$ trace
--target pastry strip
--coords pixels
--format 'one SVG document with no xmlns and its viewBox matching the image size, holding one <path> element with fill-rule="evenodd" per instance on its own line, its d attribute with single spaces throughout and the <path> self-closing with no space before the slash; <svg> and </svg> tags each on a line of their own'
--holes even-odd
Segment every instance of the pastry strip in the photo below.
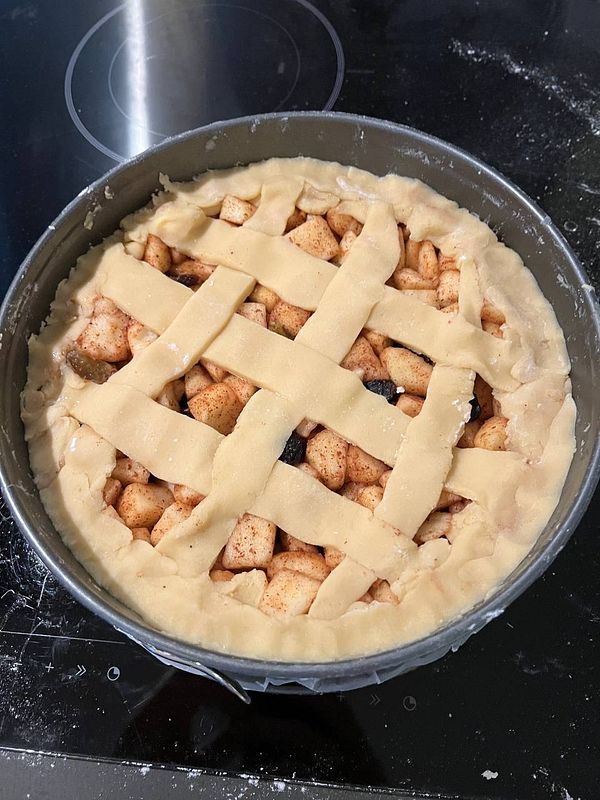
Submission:
<svg viewBox="0 0 600 800">
<path fill-rule="evenodd" d="M 329 574 L 320 587 L 308 613 L 310 617 L 318 619 L 335 619 L 342 615 L 352 603 L 365 594 L 376 578 L 373 572 L 347 556 L 340 564 Z"/>
<path fill-rule="evenodd" d="M 224 221 L 207 217 L 200 209 L 181 203 L 164 203 L 141 227 L 145 241 L 146 233 L 152 233 L 159 237 L 167 244 L 195 258 L 209 263 L 220 264 L 253 276 L 260 283 L 270 288 L 286 301 L 310 310 L 316 308 L 322 294 L 335 272 L 335 267 L 329 263 L 305 253 L 286 238 L 270 236 L 245 226 L 235 227 Z"/>
<path fill-rule="evenodd" d="M 473 448 L 463 449 L 457 448 L 454 453 L 453 463 L 446 480 L 446 487 L 449 491 L 479 503 L 498 524 L 512 515 L 515 507 L 515 494 L 523 475 L 526 464 L 525 459 L 519 454 L 509 451 L 492 451 L 481 448 Z"/>
<path fill-rule="evenodd" d="M 446 476 L 452 464 L 453 450 L 470 412 L 469 400 L 472 396 L 474 375 L 471 371 L 437 364 L 433 370 L 422 410 L 410 423 L 391 474 L 386 485 L 383 498 L 374 511 L 375 515 L 402 531 L 407 536 L 412 538 L 420 526 L 435 506 L 445 483 Z"/>
<path fill-rule="evenodd" d="M 223 441 L 215 457 L 212 492 L 187 520 L 174 527 L 158 546 L 178 562 L 183 574 L 193 574 L 209 569 L 230 535 L 236 520 L 258 496 L 289 435 L 306 414 L 305 395 L 297 391 L 290 393 L 287 402 L 282 391 L 277 395 L 264 389 L 252 397 L 240 416 L 232 434 Z M 326 352 L 335 347 L 334 342 L 342 340 L 341 359 L 359 333 L 383 283 L 392 272 L 398 260 L 398 235 L 391 209 L 383 205 L 372 206 L 361 237 L 365 243 L 353 259 L 348 259 L 326 291 L 323 305 L 314 313 L 315 327 L 305 338 Z M 373 264 L 373 278 L 366 283 L 364 294 L 361 284 L 356 292 L 360 300 L 347 316 L 340 337 L 331 339 L 322 335 L 321 320 L 326 320 L 332 311 L 329 295 L 335 301 L 347 275 L 358 277 L 358 265 L 367 254 Z M 273 339 L 273 335 L 250 323 L 252 329 L 242 324 L 248 330 L 241 338 L 247 345 L 256 330 L 261 331 Z M 306 357 L 314 351 L 304 348 L 298 351 Z M 245 360 L 258 348 L 251 346 Z M 316 382 L 304 380 L 303 385 L 313 386 Z M 324 365 L 334 366 L 327 358 L 323 357 Z M 215 361 L 214 353 L 206 352 L 209 359 Z M 278 342 L 288 342 L 281 337 L 276 337 Z M 346 372 L 337 366 L 337 374 Z M 247 465 L 252 462 L 253 468 L 250 472 Z"/>
<path fill-rule="evenodd" d="M 122 244 L 117 243 L 107 248 L 100 259 L 99 268 L 99 290 L 106 297 L 112 300 L 125 312 L 159 334 L 165 331 L 193 295 L 192 290 L 167 277 L 158 270 L 126 253 Z"/>
<path fill-rule="evenodd" d="M 81 422 L 89 426 L 112 445 L 143 465 L 155 476 L 165 481 L 184 484 L 203 494 L 210 492 L 212 464 L 218 446 L 223 437 L 214 429 L 180 413 L 164 407 L 133 387 L 108 382 L 100 386 L 88 385 L 78 390 L 71 389 L 65 398 L 66 404 L 71 414 Z"/>
<path fill-rule="evenodd" d="M 285 239 L 270 237 L 258 231 L 232 227 L 223 221 L 207 218 L 200 209 L 178 201 L 161 205 L 149 219 L 132 232 L 136 239 L 143 241 L 149 231 L 159 236 L 168 244 L 195 257 L 243 271 L 274 291 L 287 302 L 309 310 L 317 308 L 327 285 L 338 272 L 335 266 L 304 252 Z M 508 391 L 519 385 L 509 371 L 523 354 L 519 344 L 494 337 L 471 324 L 460 316 L 452 317 L 390 287 L 385 287 L 382 299 L 373 308 L 366 322 L 366 327 L 378 331 L 419 352 L 423 352 L 435 361 L 475 370 L 492 386 Z"/>
<path fill-rule="evenodd" d="M 239 304 L 250 292 L 254 283 L 252 278 L 224 267 L 218 267 L 213 274 L 189 299 L 166 330 L 152 343 L 109 379 L 109 384 L 126 384 L 134 387 L 150 397 L 155 397 L 167 382 L 177 379 L 195 364 L 207 347 L 223 329 L 234 313 Z"/>
<path fill-rule="evenodd" d="M 338 363 L 344 358 L 367 321 L 371 310 L 383 296 L 385 281 L 389 278 L 398 262 L 399 256 L 398 230 L 391 206 L 381 203 L 375 203 L 369 206 L 364 227 L 343 264 L 337 271 L 325 290 L 315 313 L 310 317 L 294 340 L 313 349 L 322 351 L 326 343 L 326 354 Z M 343 316 L 339 313 L 343 305 Z"/>
<path fill-rule="evenodd" d="M 304 409 L 305 417 L 327 426 L 344 438 L 391 465 L 395 462 L 396 454 L 410 418 L 383 398 L 365 388 L 357 375 L 341 367 L 325 355 L 263 328 L 235 314 L 222 333 L 205 351 L 205 358 L 259 386 L 269 389 L 292 401 Z M 315 391 L 318 386 L 327 386 L 327 391 Z"/>
<path fill-rule="evenodd" d="M 252 513 L 270 520 L 291 535 L 308 543 L 320 546 L 333 546 L 348 554 L 351 558 L 374 572 L 377 577 L 395 580 L 405 569 L 412 553 L 416 551 L 416 545 L 405 537 L 396 534 L 392 528 L 384 522 L 374 517 L 370 510 L 342 496 L 332 492 L 316 480 L 297 468 L 278 462 L 262 494 L 250 509 Z"/>
<path fill-rule="evenodd" d="M 437 363 L 442 363 L 473 370 L 481 375 L 491 386 L 508 391 L 515 389 L 519 384 L 511 375 L 512 367 L 523 353 L 516 343 L 494 337 L 467 321 L 460 315 L 450 315 L 425 304 L 421 301 L 387 286 L 383 298 L 373 309 L 366 326 L 382 333 L 418 352 L 425 354 Z"/>
<path fill-rule="evenodd" d="M 288 219 L 294 211 L 296 200 L 302 191 L 305 182 L 300 178 L 285 178 L 281 177 L 265 182 L 262 187 L 260 204 L 254 215 L 244 223 L 244 227 L 273 236 L 278 236 L 284 233 Z"/>
<path fill-rule="evenodd" d="M 303 413 L 286 401 L 270 392 L 262 391 L 253 395 L 243 409 L 231 434 L 223 438 L 215 454 L 212 471 L 212 490 L 206 499 L 196 507 L 188 519 L 174 526 L 157 545 L 159 551 L 173 558 L 178 564 L 179 574 L 187 576 L 197 575 L 210 569 L 220 551 L 225 545 L 239 517 L 251 507 L 263 491 L 291 430 L 303 419 Z"/>
<path fill-rule="evenodd" d="M 427 396 L 420 414 L 412 420 L 400 448 L 397 460 L 386 486 L 383 498 L 374 513 L 401 530 L 412 539 L 436 503 L 442 490 L 453 459 L 453 449 L 470 415 L 469 401 L 473 395 L 474 375 L 472 371 L 438 364 L 434 367 L 427 391 Z M 462 259 L 459 288 L 459 313 L 476 327 L 480 327 L 480 313 L 482 301 L 475 264 L 471 259 Z"/>
<path fill-rule="evenodd" d="M 459 314 L 470 324 L 477 328 L 481 328 L 481 310 L 483 303 L 483 298 L 479 284 L 477 268 L 472 259 L 468 258 L 462 258 L 460 262 L 459 299 Z"/>
</svg>

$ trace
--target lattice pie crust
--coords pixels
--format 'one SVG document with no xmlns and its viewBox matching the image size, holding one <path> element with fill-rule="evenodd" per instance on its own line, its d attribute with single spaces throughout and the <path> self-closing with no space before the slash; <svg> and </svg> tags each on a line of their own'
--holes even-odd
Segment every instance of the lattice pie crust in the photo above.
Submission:
<svg viewBox="0 0 600 800">
<path fill-rule="evenodd" d="M 380 178 L 354 168 L 307 159 L 277 160 L 204 175 L 185 185 L 163 180 L 164 190 L 150 206 L 124 220 L 121 230 L 84 256 L 60 286 L 46 325 L 32 341 L 23 413 L 32 467 L 45 507 L 64 540 L 95 579 L 155 628 L 212 649 L 253 657 L 300 661 L 328 660 L 370 653 L 424 636 L 486 596 L 524 558 L 556 507 L 573 452 L 575 408 L 570 394 L 569 363 L 562 333 L 552 310 L 517 254 L 500 244 L 487 225 L 418 181 L 391 175 Z"/>
</svg>

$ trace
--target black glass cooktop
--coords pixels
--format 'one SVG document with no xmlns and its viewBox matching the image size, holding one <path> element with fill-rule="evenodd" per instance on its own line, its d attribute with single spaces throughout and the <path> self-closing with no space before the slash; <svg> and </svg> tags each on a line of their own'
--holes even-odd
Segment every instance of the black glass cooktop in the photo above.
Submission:
<svg viewBox="0 0 600 800">
<path fill-rule="evenodd" d="M 598 289 L 600 245 L 600 5 L 590 0 L 451 2 L 295 0 L 140 0 L 95 2 L 4 0 L 0 5 L 0 266 L 3 291 L 37 236 L 72 197 L 119 160 L 159 141 L 163 136 L 216 119 L 263 111 L 332 108 L 386 118 L 415 126 L 465 148 L 501 170 L 535 198 L 565 233 Z M 576 534 L 546 575 L 509 609 L 453 655 L 378 687 L 323 697 L 255 695 L 249 708 L 213 683 L 167 668 L 82 608 L 49 576 L 3 511 L 0 530 L 0 796 L 10 798 L 72 796 L 80 798 L 175 797 L 348 797 L 360 789 L 376 796 L 467 798 L 597 798 L 600 794 L 600 626 L 598 520 L 600 502 L 597 496 Z"/>
</svg>

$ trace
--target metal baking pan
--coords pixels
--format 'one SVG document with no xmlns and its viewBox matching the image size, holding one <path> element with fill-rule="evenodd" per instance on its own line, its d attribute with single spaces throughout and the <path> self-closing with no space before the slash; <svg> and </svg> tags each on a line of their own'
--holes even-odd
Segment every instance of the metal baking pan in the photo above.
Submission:
<svg viewBox="0 0 600 800">
<path fill-rule="evenodd" d="M 597 300 L 577 259 L 548 216 L 506 178 L 468 154 L 440 140 L 404 126 L 353 115 L 311 112 L 291 114 L 272 114 L 217 123 L 168 140 L 110 171 L 80 194 L 48 228 L 20 267 L 0 311 L 1 381 L 0 482 L 8 504 L 23 533 L 49 569 L 79 601 L 166 663 L 216 679 L 247 700 L 246 690 L 292 692 L 341 691 L 380 682 L 444 656 L 498 615 L 548 567 L 572 534 L 592 497 L 600 472 L 598 366 L 600 347 L 600 315 Z M 533 549 L 513 573 L 483 602 L 428 637 L 376 655 L 325 663 L 289 663 L 254 660 L 208 651 L 155 631 L 96 584 L 63 543 L 42 506 L 29 469 L 28 454 L 19 413 L 19 397 L 25 382 L 28 337 L 38 332 L 59 284 L 81 254 L 115 230 L 125 215 L 143 206 L 159 187 L 159 172 L 184 181 L 203 171 L 262 160 L 274 156 L 292 157 L 300 155 L 347 163 L 381 175 L 391 172 L 418 178 L 486 220 L 505 243 L 520 254 L 554 308 L 565 334 L 572 363 L 573 392 L 578 409 L 576 430 L 577 448 L 558 507 Z M 94 216 L 91 231 L 84 223 Z"/>
</svg>

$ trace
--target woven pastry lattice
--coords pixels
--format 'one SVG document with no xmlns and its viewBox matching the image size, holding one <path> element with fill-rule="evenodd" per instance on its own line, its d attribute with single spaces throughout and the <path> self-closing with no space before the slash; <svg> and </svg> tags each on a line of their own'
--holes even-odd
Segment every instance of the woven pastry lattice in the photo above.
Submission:
<svg viewBox="0 0 600 800">
<path fill-rule="evenodd" d="M 448 315 L 386 285 L 399 259 L 398 225 L 393 206 L 377 199 L 354 204 L 363 229 L 340 268 L 302 251 L 282 235 L 303 183 L 294 177 L 264 183 L 257 212 L 240 228 L 205 215 L 199 207 L 180 201 L 160 205 L 142 224 L 143 230 L 193 258 L 220 264 L 196 293 L 130 255 L 119 242 L 108 246 L 99 261 L 100 290 L 124 311 L 160 336 L 101 386 L 87 385 L 70 391 L 69 413 L 162 480 L 188 486 L 208 496 L 187 519 L 169 530 L 156 548 L 176 561 L 180 576 L 194 576 L 209 570 L 243 512 L 264 517 L 303 542 L 339 548 L 347 557 L 323 582 L 309 614 L 316 616 L 343 612 L 377 577 L 388 580 L 392 588 L 417 551 L 412 538 L 435 504 L 444 486 L 479 505 L 496 521 L 520 473 L 521 458 L 514 453 L 455 448 L 470 409 L 475 372 L 497 390 L 515 389 L 511 372 L 516 356 L 513 344 L 482 331 L 480 320 L 482 301 L 475 264 L 466 258 L 461 261 L 458 315 Z M 373 512 L 333 492 L 302 471 L 278 460 L 287 438 L 304 417 L 322 424 L 393 468 L 380 504 Z M 363 328 L 375 330 L 435 361 L 423 410 L 414 419 L 365 388 L 358 376 L 338 366 Z M 161 406 L 154 400 L 165 384 L 182 376 L 202 357 L 261 388 L 244 406 L 234 430 L 227 438 L 201 422 Z M 285 301 L 313 312 L 295 340 L 289 340 L 234 313 L 258 280 Z M 493 487 L 483 478 L 492 466 L 498 481 Z"/>
</svg>

